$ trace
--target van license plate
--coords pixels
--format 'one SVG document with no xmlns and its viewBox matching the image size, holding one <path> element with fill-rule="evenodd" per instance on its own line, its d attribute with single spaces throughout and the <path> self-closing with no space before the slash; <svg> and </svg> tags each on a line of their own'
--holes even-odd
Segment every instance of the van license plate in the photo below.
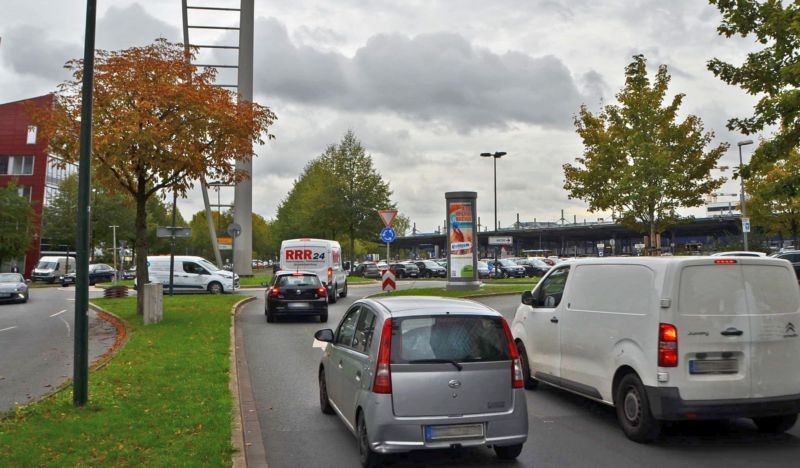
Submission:
<svg viewBox="0 0 800 468">
<path fill-rule="evenodd" d="M 447 425 L 425 426 L 425 437 L 426 441 L 480 438 L 484 437 L 484 424 L 464 424 L 462 425 Z"/>
<path fill-rule="evenodd" d="M 738 372 L 738 360 L 690 360 L 689 363 L 690 374 L 734 374 Z"/>
</svg>

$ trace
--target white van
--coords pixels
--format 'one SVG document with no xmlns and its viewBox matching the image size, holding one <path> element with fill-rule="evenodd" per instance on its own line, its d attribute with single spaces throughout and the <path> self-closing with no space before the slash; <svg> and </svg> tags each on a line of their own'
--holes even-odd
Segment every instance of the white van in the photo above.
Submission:
<svg viewBox="0 0 800 468">
<path fill-rule="evenodd" d="M 52 284 L 58 279 L 68 273 L 74 273 L 76 270 L 76 261 L 74 257 L 66 256 L 42 256 L 36 267 L 32 270 L 30 278 L 32 282 L 41 281 L 47 282 Z"/>
<path fill-rule="evenodd" d="M 347 275 L 342 265 L 341 246 L 337 241 L 309 238 L 282 240 L 280 255 L 280 269 L 293 271 L 302 270 L 316 273 L 328 291 L 328 299 L 330 303 L 335 303 L 338 297 L 346 297 L 348 291 L 347 280 Z"/>
<path fill-rule="evenodd" d="M 531 292 L 524 292 L 511 327 L 523 361 L 527 388 L 535 388 L 539 381 L 616 407 L 619 423 L 628 438 L 642 443 L 657 438 L 662 420 L 752 418 L 758 428 L 766 432 L 784 432 L 793 426 L 800 411 L 800 289 L 789 262 L 766 258 L 744 257 L 636 257 L 577 260 L 555 266 Z"/>
<path fill-rule="evenodd" d="M 191 291 L 207 291 L 214 294 L 232 292 L 239 287 L 239 276 L 227 271 L 219 269 L 216 265 L 201 257 L 195 256 L 174 256 L 173 289 Z M 170 280 L 170 256 L 147 256 L 149 281 L 161 283 L 167 288 Z"/>
</svg>

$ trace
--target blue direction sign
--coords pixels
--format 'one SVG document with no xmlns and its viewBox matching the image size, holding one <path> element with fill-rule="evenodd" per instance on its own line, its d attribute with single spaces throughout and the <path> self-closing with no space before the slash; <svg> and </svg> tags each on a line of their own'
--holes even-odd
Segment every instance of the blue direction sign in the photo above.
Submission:
<svg viewBox="0 0 800 468">
<path fill-rule="evenodd" d="M 390 227 L 384 227 L 380 233 L 380 237 L 383 242 L 388 244 L 389 243 L 393 242 L 396 238 L 396 232 Z"/>
</svg>

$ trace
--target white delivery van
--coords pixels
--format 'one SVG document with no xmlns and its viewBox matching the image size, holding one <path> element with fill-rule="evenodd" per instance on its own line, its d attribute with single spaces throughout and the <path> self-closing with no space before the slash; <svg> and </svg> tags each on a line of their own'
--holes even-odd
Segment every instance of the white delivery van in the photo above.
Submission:
<svg viewBox="0 0 800 468">
<path fill-rule="evenodd" d="M 194 256 L 174 256 L 173 289 L 187 291 L 207 291 L 214 294 L 232 292 L 239 287 L 239 277 L 231 272 L 220 269 L 215 265 L 202 257 Z M 162 283 L 166 290 L 170 280 L 170 256 L 147 256 L 148 274 L 151 282 Z"/>
<path fill-rule="evenodd" d="M 641 442 L 657 438 L 662 420 L 752 418 L 758 428 L 766 432 L 783 432 L 793 426 L 800 411 L 800 289 L 790 262 L 773 259 L 750 257 L 633 257 L 577 260 L 555 266 L 532 291 L 524 293 L 511 326 L 522 359 L 528 389 L 542 382 L 616 407 L 619 424 L 630 439 Z"/>
<path fill-rule="evenodd" d="M 57 279 L 69 273 L 74 273 L 76 270 L 76 261 L 74 257 L 66 256 L 42 256 L 37 265 L 31 272 L 31 279 L 33 282 L 42 281 L 50 283 L 54 283 Z"/>
<path fill-rule="evenodd" d="M 282 241 L 280 253 L 280 269 L 294 271 L 302 270 L 316 273 L 328 291 L 328 299 L 330 303 L 335 303 L 338 297 L 346 297 L 348 291 L 347 280 L 347 275 L 342 265 L 341 245 L 336 241 L 310 238 L 301 238 Z"/>
</svg>

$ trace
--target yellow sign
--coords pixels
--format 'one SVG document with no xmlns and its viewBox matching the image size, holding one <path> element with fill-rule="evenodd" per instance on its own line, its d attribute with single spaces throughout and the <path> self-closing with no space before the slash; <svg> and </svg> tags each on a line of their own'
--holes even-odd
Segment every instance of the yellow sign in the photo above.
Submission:
<svg viewBox="0 0 800 468">
<path fill-rule="evenodd" d="M 232 250 L 232 238 L 228 237 L 218 237 L 217 240 L 219 250 Z"/>
</svg>

